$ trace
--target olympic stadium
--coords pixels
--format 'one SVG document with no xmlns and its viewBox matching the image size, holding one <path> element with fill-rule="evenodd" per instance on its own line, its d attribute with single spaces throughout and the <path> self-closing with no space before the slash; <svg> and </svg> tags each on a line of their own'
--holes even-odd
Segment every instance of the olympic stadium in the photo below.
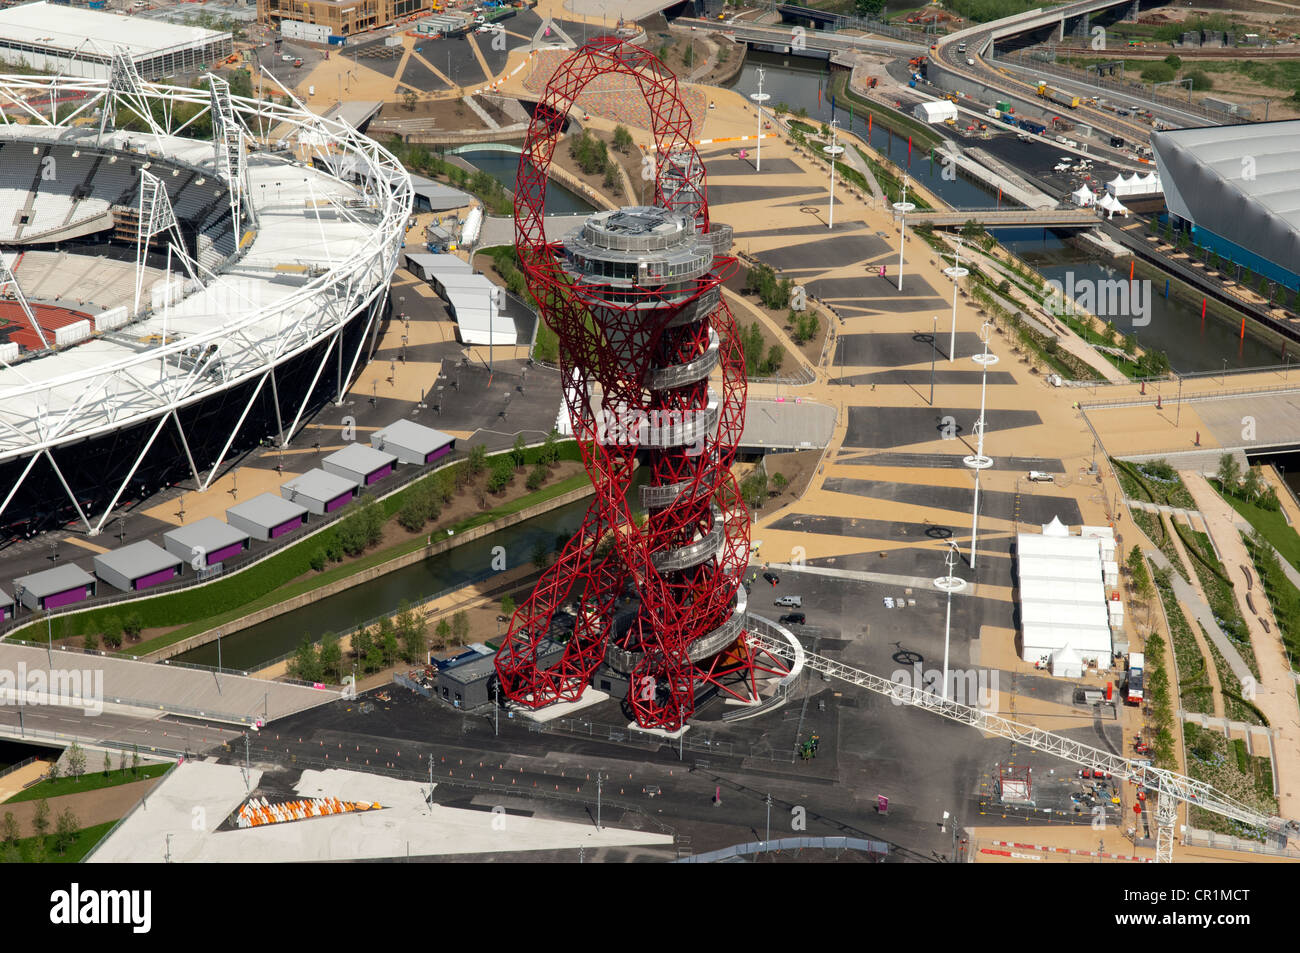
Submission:
<svg viewBox="0 0 1300 953">
<path fill-rule="evenodd" d="M 184 479 L 205 489 L 226 461 L 273 434 L 283 445 L 324 402 L 341 398 L 379 332 L 412 203 L 411 181 L 395 158 L 345 122 L 318 118 L 289 95 L 286 105 L 236 97 L 217 76 L 196 89 L 144 83 L 127 54 L 117 54 L 108 79 L 0 75 L 0 452 L 0 544 L 69 523 L 97 535 L 117 509 Z"/>
</svg>

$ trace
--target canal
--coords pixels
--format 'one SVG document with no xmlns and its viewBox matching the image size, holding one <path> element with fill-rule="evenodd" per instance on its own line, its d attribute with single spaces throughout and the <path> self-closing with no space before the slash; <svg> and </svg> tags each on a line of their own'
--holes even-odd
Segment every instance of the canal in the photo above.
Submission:
<svg viewBox="0 0 1300 953">
<path fill-rule="evenodd" d="M 396 612 L 401 602 L 422 600 L 433 594 L 472 581 L 493 567 L 494 547 L 505 547 L 505 568 L 530 564 L 539 542 L 552 553 L 578 530 L 591 500 L 583 499 L 390 573 L 370 582 L 318 600 L 304 607 L 222 638 L 221 643 L 221 666 L 244 670 L 256 668 L 299 647 L 305 633 L 315 641 L 327 632 L 343 632 L 386 612 Z M 177 661 L 217 666 L 218 648 L 215 641 L 176 656 Z"/>
<path fill-rule="evenodd" d="M 486 172 L 513 193 L 516 187 L 516 178 L 519 156 L 514 153 L 475 150 L 459 153 L 459 156 L 479 169 Z M 595 207 L 573 191 L 552 179 L 548 183 L 545 209 L 547 214 L 573 214 L 595 212 Z"/>
</svg>

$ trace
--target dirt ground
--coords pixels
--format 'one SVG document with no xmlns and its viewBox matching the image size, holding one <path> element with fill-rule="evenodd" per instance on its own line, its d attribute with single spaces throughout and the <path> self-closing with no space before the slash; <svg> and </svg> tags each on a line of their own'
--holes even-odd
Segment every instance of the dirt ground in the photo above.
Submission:
<svg viewBox="0 0 1300 953">
<path fill-rule="evenodd" d="M 803 494 L 816 471 L 822 456 L 822 450 L 816 449 L 782 453 L 768 453 L 763 461 L 768 477 L 769 496 L 763 503 L 760 512 L 775 510 L 797 501 Z M 788 480 L 785 490 L 777 491 L 772 481 L 778 472 Z M 745 467 L 737 466 L 735 470 L 738 482 L 758 465 L 754 464 Z"/>
<path fill-rule="evenodd" d="M 450 130 L 475 130 L 487 128 L 477 114 L 458 99 L 441 99 L 439 100 L 417 100 L 413 109 L 408 109 L 405 103 L 401 101 L 385 102 L 374 121 L 378 125 L 394 121 L 433 118 L 438 127 Z M 497 107 L 491 107 L 490 113 Z"/>
<path fill-rule="evenodd" d="M 819 316 L 820 325 L 819 336 L 813 339 L 817 344 L 815 354 L 810 354 L 809 347 L 813 342 L 799 349 L 791 338 L 775 334 L 766 322 L 757 322 L 764 339 L 764 355 L 774 343 L 779 344 L 787 354 L 777 375 L 790 374 L 796 369 L 798 362 L 794 357 L 795 352 L 802 352 L 812 364 L 817 365 L 821 351 L 820 339 L 825 335 L 829 317 L 824 313 Z M 742 296 L 749 305 L 768 316 L 774 325 L 785 328 L 788 323 L 789 311 L 776 312 L 765 307 L 756 295 L 745 293 L 747 266 L 741 261 L 740 268 L 723 284 L 726 288 Z M 732 306 L 732 310 L 737 322 L 738 331 L 746 331 L 756 320 L 753 315 L 743 309 Z"/>
<path fill-rule="evenodd" d="M 631 204 L 636 198 L 627 196 L 620 179 L 618 187 L 614 189 L 605 188 L 603 171 L 590 174 L 584 173 L 568 149 L 573 137 L 566 137 L 557 148 L 552 161 L 593 189 L 606 195 L 619 205 Z M 590 129 L 588 133 L 606 143 L 610 156 L 627 167 L 624 156 L 613 148 L 612 135 L 596 129 Z M 639 157 L 636 172 L 639 176 Z M 638 178 L 633 178 L 634 184 Z"/>
</svg>

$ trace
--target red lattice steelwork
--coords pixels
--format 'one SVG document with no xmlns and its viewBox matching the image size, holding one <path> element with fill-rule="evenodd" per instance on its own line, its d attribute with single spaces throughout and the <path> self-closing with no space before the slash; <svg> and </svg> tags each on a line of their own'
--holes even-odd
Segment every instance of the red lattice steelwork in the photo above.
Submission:
<svg viewBox="0 0 1300 953">
<path fill-rule="evenodd" d="M 517 611 L 495 663 L 504 695 L 531 708 L 578 699 L 603 659 L 630 678 L 629 701 L 638 725 L 674 731 L 693 713 L 696 688 L 705 681 L 744 701 L 757 698 L 756 672 L 786 673 L 779 659 L 758 658 L 745 639 L 742 576 L 748 560 L 749 518 L 730 470 L 743 426 L 746 388 L 743 351 L 719 287 L 737 263 L 722 254 L 685 289 L 644 279 L 633 285 L 595 284 L 565 270 L 562 247 L 545 235 L 544 212 L 547 172 L 570 107 L 593 77 L 616 72 L 635 84 L 651 111 L 656 157 L 654 206 L 685 213 L 714 247 L 729 248 L 730 229 L 710 226 L 702 164 L 689 138 L 691 122 L 672 73 L 651 54 L 613 38 L 599 38 L 576 51 L 553 75 L 534 114 L 520 160 L 516 191 L 516 243 L 530 291 L 548 324 L 558 334 L 568 414 L 596 492 L 583 524 Z M 559 662 L 542 669 L 538 650 L 566 605 L 577 612 Z M 610 425 L 634 419 L 662 422 L 675 436 L 628 438 L 625 426 L 614 440 Z M 639 453 L 650 474 L 639 500 L 630 496 Z M 685 365 L 710 363 L 711 373 L 690 381 Z M 632 619 L 626 617 L 632 595 L 640 600 Z M 644 506 L 649 516 L 639 524 L 633 513 Z"/>
</svg>

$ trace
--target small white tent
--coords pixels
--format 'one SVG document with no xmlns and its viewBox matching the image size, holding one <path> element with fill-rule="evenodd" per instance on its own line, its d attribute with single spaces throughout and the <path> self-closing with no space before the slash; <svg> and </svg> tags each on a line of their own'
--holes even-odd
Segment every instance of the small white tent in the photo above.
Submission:
<svg viewBox="0 0 1300 953">
<path fill-rule="evenodd" d="M 955 104 L 947 100 L 941 100 L 918 103 L 914 108 L 913 113 L 915 117 L 929 124 L 938 124 L 957 119 L 958 112 Z"/>
<path fill-rule="evenodd" d="M 1082 677 L 1082 661 L 1078 653 L 1067 643 L 1061 648 L 1052 653 L 1050 671 L 1054 677 L 1078 678 Z"/>
<path fill-rule="evenodd" d="M 1068 527 L 1062 523 L 1058 516 L 1054 516 L 1052 520 L 1047 524 L 1042 524 L 1042 535 L 1048 537 L 1069 537 L 1069 532 Z"/>
<path fill-rule="evenodd" d="M 1093 205 L 1095 201 L 1095 195 L 1085 186 L 1080 186 L 1080 188 L 1071 194 L 1071 200 L 1077 205 L 1084 207 Z"/>
</svg>

